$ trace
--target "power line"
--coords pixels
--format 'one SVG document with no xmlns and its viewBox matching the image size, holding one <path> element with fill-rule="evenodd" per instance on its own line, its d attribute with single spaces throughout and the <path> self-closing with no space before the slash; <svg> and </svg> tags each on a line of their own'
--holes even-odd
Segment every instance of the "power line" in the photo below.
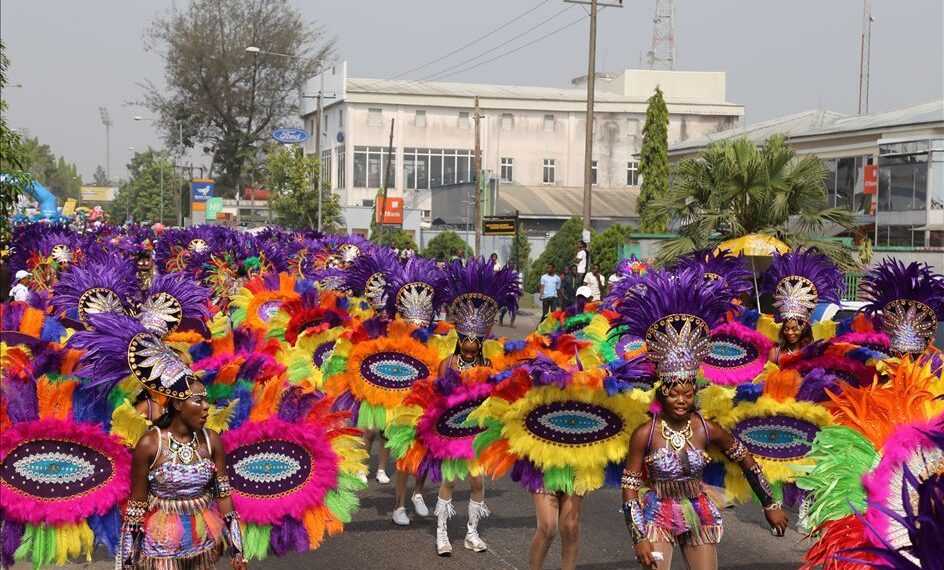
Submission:
<svg viewBox="0 0 944 570">
<path fill-rule="evenodd" d="M 422 78 L 421 81 L 436 79 L 450 75 L 453 75 L 452 71 L 478 59 L 520 39 L 520 38 L 541 27 L 575 6 L 571 5 L 565 7 L 517 36 L 503 42 L 487 50 L 450 67 Z"/>
<path fill-rule="evenodd" d="M 551 0 L 543 0 L 535 6 L 506 22 L 500 26 L 445 54 L 435 59 L 416 67 L 393 76 L 389 79 L 397 79 L 404 76 L 439 62 L 461 51 L 502 30 L 546 4 Z"/>
<path fill-rule="evenodd" d="M 588 17 L 582 14 L 579 18 L 571 22 L 518 47 L 501 53 L 494 57 L 476 64 L 472 66 L 447 73 L 443 75 L 439 75 L 436 79 L 441 79 L 472 70 L 517 52 L 567 29 L 581 22 Z"/>
</svg>

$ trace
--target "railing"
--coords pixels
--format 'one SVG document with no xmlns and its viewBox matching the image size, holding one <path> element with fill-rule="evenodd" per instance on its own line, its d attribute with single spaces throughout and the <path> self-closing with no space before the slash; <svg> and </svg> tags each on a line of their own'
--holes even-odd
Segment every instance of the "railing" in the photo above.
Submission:
<svg viewBox="0 0 944 570">
<path fill-rule="evenodd" d="M 843 301 L 854 301 L 858 300 L 859 288 L 859 283 L 863 276 L 863 273 L 851 272 L 845 273 L 845 291 L 843 295 Z"/>
</svg>

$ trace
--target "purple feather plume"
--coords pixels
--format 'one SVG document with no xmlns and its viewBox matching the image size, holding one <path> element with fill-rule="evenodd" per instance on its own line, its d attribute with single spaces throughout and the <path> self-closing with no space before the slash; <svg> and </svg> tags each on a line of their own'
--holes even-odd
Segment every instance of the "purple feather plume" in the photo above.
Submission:
<svg viewBox="0 0 944 570">
<path fill-rule="evenodd" d="M 136 334 L 148 332 L 136 319 L 123 315 L 104 313 L 88 316 L 95 331 L 77 331 L 68 341 L 68 347 L 84 350 L 77 375 L 86 379 L 82 387 L 98 389 L 106 394 L 116 384 L 131 374 L 127 353 L 128 345 Z"/>
<path fill-rule="evenodd" d="M 446 283 L 446 276 L 443 271 L 439 269 L 434 261 L 418 257 L 413 257 L 405 264 L 399 265 L 396 269 L 388 278 L 386 286 L 387 304 L 387 310 L 390 315 L 397 315 L 397 292 L 406 284 L 416 282 L 425 282 L 434 288 L 433 311 L 434 316 L 446 301 L 445 291 Z"/>
<path fill-rule="evenodd" d="M 479 293 L 491 298 L 497 303 L 499 308 L 505 308 L 512 312 L 516 311 L 518 306 L 518 300 L 522 293 L 518 279 L 518 272 L 506 266 L 496 271 L 492 263 L 481 257 L 474 257 L 465 261 L 457 260 L 450 262 L 446 267 L 446 304 L 450 303 L 459 296 L 468 293 Z"/>
<path fill-rule="evenodd" d="M 753 286 L 753 273 L 742 255 L 734 256 L 727 250 L 716 252 L 710 250 L 691 255 L 684 258 L 676 265 L 676 269 L 681 269 L 693 265 L 699 265 L 707 279 L 719 279 L 723 285 L 728 288 L 731 298 L 738 298 L 752 290 Z"/>
<path fill-rule="evenodd" d="M 819 302 L 840 303 L 842 294 L 845 288 L 845 281 L 842 271 L 827 257 L 814 249 L 808 249 L 789 252 L 782 254 L 776 253 L 768 270 L 764 273 L 761 288 L 763 293 L 772 294 L 781 280 L 790 276 L 801 276 L 812 282 L 817 290 Z"/>
<path fill-rule="evenodd" d="M 130 262 L 113 255 L 98 257 L 93 261 L 72 268 L 60 274 L 59 282 L 54 286 L 53 305 L 57 311 L 71 313 L 77 311 L 80 297 L 91 288 L 102 288 L 114 292 L 123 303 L 134 303 L 138 293 L 137 281 L 134 265 Z"/>
<path fill-rule="evenodd" d="M 944 275 L 936 273 L 925 263 L 913 262 L 906 266 L 902 261 L 888 258 L 884 260 L 870 271 L 862 282 L 860 288 L 867 303 L 862 310 L 874 318 L 879 315 L 887 304 L 898 299 L 907 299 L 920 302 L 931 307 L 939 320 L 944 320 Z"/>
</svg>

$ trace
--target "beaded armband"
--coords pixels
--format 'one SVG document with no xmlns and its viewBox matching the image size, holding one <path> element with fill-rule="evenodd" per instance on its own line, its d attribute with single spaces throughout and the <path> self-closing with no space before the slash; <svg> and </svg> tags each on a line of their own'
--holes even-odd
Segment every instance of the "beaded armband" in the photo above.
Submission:
<svg viewBox="0 0 944 570">
<path fill-rule="evenodd" d="M 740 463 L 749 453 L 745 445 L 739 439 L 734 439 L 734 443 L 727 449 L 723 452 L 729 460 L 735 463 Z"/>
<path fill-rule="evenodd" d="M 621 479 L 621 488 L 637 491 L 643 486 L 644 482 L 642 473 L 634 472 L 627 469 L 624 469 Z"/>
<path fill-rule="evenodd" d="M 230 483 L 229 477 L 226 475 L 217 475 L 216 480 L 217 481 L 216 490 L 217 497 L 222 499 L 231 496 L 232 489 Z"/>
<path fill-rule="evenodd" d="M 128 501 L 125 511 L 125 524 L 132 526 L 138 526 L 142 524 L 145 515 L 147 511 L 148 505 L 148 501 L 141 501 L 132 499 Z"/>
<path fill-rule="evenodd" d="M 632 539 L 633 543 L 636 544 L 646 539 L 645 528 L 645 524 L 643 514 L 643 509 L 638 499 L 631 499 L 623 504 L 623 509 L 625 523 Z"/>
<path fill-rule="evenodd" d="M 771 507 L 775 502 L 772 490 L 760 464 L 756 463 L 749 468 L 744 470 L 745 476 L 752 490 L 764 508 Z"/>
</svg>

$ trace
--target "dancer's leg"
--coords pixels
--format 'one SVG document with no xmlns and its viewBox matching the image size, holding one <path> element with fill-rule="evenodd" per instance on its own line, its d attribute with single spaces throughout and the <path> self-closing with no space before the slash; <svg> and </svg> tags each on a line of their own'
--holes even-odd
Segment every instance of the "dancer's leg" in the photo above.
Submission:
<svg viewBox="0 0 944 570">
<path fill-rule="evenodd" d="M 532 541 L 529 553 L 529 570 L 542 570 L 547 553 L 558 532 L 559 508 L 559 501 L 557 496 L 544 493 L 532 493 L 536 518 L 536 529 Z"/>
<path fill-rule="evenodd" d="M 580 538 L 580 519 L 582 507 L 582 496 L 565 495 L 560 499 L 559 526 L 561 538 L 561 570 L 575 570 Z"/>
<path fill-rule="evenodd" d="M 717 547 L 713 544 L 705 544 L 697 546 L 686 545 L 682 547 L 682 553 L 687 565 L 690 570 L 718 570 Z"/>
</svg>

